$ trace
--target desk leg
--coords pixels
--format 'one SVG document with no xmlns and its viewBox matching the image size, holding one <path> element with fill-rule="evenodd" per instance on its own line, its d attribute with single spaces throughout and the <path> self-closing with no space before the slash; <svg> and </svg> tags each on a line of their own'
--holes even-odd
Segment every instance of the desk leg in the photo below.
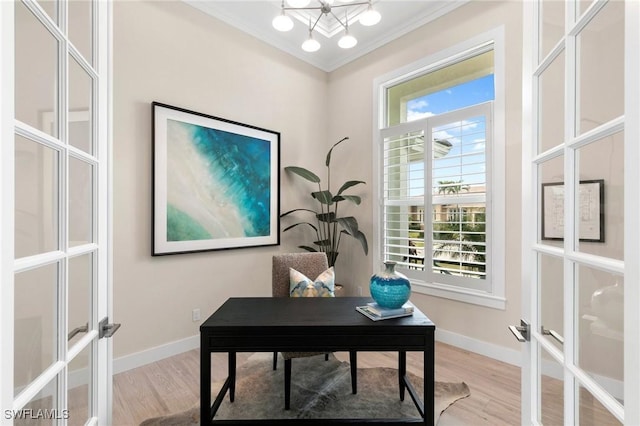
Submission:
<svg viewBox="0 0 640 426">
<path fill-rule="evenodd" d="M 206 343 L 208 339 L 201 335 L 200 354 L 200 405 L 201 405 L 200 409 L 201 425 L 208 426 L 211 424 L 211 354 Z"/>
<path fill-rule="evenodd" d="M 424 351 L 424 370 L 423 374 L 424 380 L 424 405 L 425 425 L 434 426 L 435 408 L 434 394 L 435 390 L 435 345 L 433 333 L 427 342 L 427 346 Z"/>
<path fill-rule="evenodd" d="M 230 381 L 229 391 L 230 393 L 230 402 L 234 402 L 235 391 L 236 375 L 236 352 L 228 352 L 228 374 Z"/>
<path fill-rule="evenodd" d="M 406 385 L 405 384 L 404 378 L 406 375 L 406 351 L 399 351 L 399 365 L 398 370 L 400 401 L 404 401 Z"/>
</svg>

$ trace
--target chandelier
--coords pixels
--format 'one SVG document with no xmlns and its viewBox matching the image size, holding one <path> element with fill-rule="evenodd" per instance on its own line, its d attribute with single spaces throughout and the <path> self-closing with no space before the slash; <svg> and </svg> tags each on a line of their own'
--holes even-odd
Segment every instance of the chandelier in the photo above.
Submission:
<svg viewBox="0 0 640 426">
<path fill-rule="evenodd" d="M 287 12 L 292 12 L 306 10 L 312 11 L 314 10 L 319 11 L 318 15 L 314 22 L 310 16 L 309 21 L 308 37 L 301 45 L 302 49 L 308 52 L 314 52 L 320 49 L 321 45 L 312 35 L 318 23 L 324 15 L 326 17 L 332 16 L 340 25 L 344 29 L 344 33 L 338 42 L 338 46 L 342 48 L 347 49 L 354 47 L 357 43 L 357 39 L 349 33 L 349 21 L 347 8 L 367 5 L 366 10 L 355 16 L 352 15 L 352 20 L 357 19 L 363 26 L 371 26 L 376 24 L 381 20 L 381 16 L 379 12 L 373 9 L 372 0 L 364 1 L 342 0 L 340 5 L 334 0 L 315 0 L 318 5 L 310 6 L 311 0 L 286 0 L 282 0 L 281 9 L 281 13 L 273 19 L 272 23 L 274 28 L 279 31 L 285 32 L 291 30 L 294 25 L 293 21 Z M 338 15 L 340 7 L 345 12 L 343 21 Z"/>
</svg>

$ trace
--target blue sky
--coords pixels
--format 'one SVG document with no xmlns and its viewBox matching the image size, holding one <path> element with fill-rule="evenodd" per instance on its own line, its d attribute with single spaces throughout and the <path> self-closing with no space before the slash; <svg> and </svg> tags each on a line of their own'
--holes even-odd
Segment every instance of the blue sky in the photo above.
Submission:
<svg viewBox="0 0 640 426">
<path fill-rule="evenodd" d="M 447 155 L 434 161 L 433 178 L 433 185 L 437 186 L 438 180 L 462 180 L 470 184 L 476 183 L 481 184 L 485 181 L 484 171 L 485 131 L 484 117 L 478 117 L 462 122 L 448 124 L 439 129 L 434 129 L 434 137 L 448 140 L 453 146 Z M 407 121 L 412 121 L 477 104 L 489 101 L 494 99 L 494 83 L 493 74 L 456 86 L 411 100 L 407 102 Z M 409 178 L 409 195 L 414 196 L 422 196 L 423 192 L 424 162 L 417 162 L 410 165 Z M 465 176 L 456 176 L 463 173 Z"/>
<path fill-rule="evenodd" d="M 485 102 L 494 99 L 494 82 L 493 73 L 484 77 L 446 89 L 442 91 L 436 92 L 411 100 L 407 102 L 407 121 L 411 121 L 422 118 Z"/>
</svg>

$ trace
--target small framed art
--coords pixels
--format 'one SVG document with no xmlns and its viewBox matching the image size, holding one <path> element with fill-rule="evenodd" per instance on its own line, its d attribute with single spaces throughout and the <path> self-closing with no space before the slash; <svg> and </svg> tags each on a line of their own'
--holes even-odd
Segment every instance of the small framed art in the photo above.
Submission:
<svg viewBox="0 0 640 426">
<path fill-rule="evenodd" d="M 577 219 L 579 223 L 579 240 L 586 242 L 605 242 L 604 225 L 604 180 L 584 180 L 579 183 L 579 213 Z M 542 212 L 542 240 L 564 240 L 564 183 L 558 182 L 556 183 L 543 183 L 541 204 Z"/>
</svg>

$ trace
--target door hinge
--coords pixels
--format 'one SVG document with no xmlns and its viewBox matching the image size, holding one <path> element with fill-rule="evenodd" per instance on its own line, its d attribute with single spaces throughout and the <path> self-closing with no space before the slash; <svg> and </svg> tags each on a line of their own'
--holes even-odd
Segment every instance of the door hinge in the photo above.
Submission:
<svg viewBox="0 0 640 426">
<path fill-rule="evenodd" d="M 99 326 L 99 338 L 111 338 L 115 333 L 122 325 L 119 323 L 108 323 L 108 317 L 105 317 L 100 321 Z"/>
<path fill-rule="evenodd" d="M 530 325 L 525 321 L 521 319 L 521 325 L 519 326 L 509 325 L 509 329 L 519 342 L 526 342 L 530 340 Z"/>
</svg>

